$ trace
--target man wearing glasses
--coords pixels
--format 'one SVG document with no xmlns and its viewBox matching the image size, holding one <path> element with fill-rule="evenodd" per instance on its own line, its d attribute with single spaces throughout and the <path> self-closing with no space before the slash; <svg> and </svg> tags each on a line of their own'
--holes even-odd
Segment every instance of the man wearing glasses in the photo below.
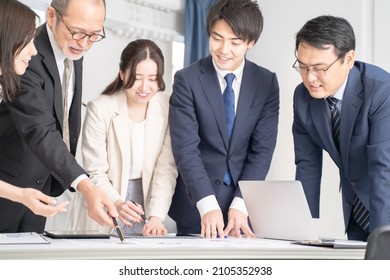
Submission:
<svg viewBox="0 0 390 280">
<path fill-rule="evenodd" d="M 296 179 L 302 182 L 313 217 L 319 217 L 320 191 L 323 150 L 327 151 L 339 169 L 345 227 L 349 239 L 366 241 L 370 232 L 379 226 L 390 223 L 390 78 L 390 74 L 376 66 L 355 60 L 355 35 L 352 27 L 345 19 L 331 16 L 320 16 L 307 22 L 296 35 L 296 60 L 293 66 L 301 75 L 303 83 L 296 87 L 294 95 L 294 113 L 293 132 L 295 149 Z"/>
<path fill-rule="evenodd" d="M 81 124 L 82 64 L 82 57 L 95 43 L 105 38 L 104 26 L 106 8 L 104 0 L 53 0 L 47 11 L 47 22 L 39 28 L 34 42 L 39 53 L 29 61 L 24 62 L 30 65 L 21 80 L 21 91 L 19 99 L 0 107 L 0 123 L 7 126 L 7 135 L 0 135 L 2 148 L 0 155 L 0 179 L 12 184 L 20 186 L 33 187 L 52 196 L 58 196 L 70 187 L 86 196 L 90 216 L 100 223 L 113 226 L 111 219 L 104 208 L 115 218 L 118 214 L 110 200 L 89 180 L 87 174 L 74 158 L 76 150 Z M 28 231 L 43 232 L 46 219 L 35 215 L 25 207 L 14 202 L 0 201 L 0 232 L 19 232 Z"/>
</svg>

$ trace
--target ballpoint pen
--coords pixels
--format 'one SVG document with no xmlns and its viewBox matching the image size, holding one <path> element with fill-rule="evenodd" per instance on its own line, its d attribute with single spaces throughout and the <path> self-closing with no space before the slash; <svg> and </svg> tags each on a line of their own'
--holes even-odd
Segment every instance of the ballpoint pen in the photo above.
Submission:
<svg viewBox="0 0 390 280">
<path fill-rule="evenodd" d="M 144 222 L 147 223 L 148 221 L 146 217 L 144 216 L 146 215 L 140 215 Z M 131 202 L 137 206 L 139 205 L 139 204 L 132 200 L 129 201 Z"/>
<path fill-rule="evenodd" d="M 120 227 L 119 226 L 117 219 L 114 217 L 112 217 L 115 228 L 122 243 L 125 241 L 124 236 Z"/>
</svg>

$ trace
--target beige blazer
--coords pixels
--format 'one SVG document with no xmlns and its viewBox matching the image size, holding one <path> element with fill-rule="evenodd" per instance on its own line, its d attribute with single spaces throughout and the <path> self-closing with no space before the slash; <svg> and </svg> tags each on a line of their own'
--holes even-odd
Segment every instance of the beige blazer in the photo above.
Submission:
<svg viewBox="0 0 390 280">
<path fill-rule="evenodd" d="M 130 133 L 128 127 L 128 112 L 126 95 L 121 91 L 114 95 L 101 95 L 88 103 L 83 129 L 82 145 L 81 150 L 85 169 L 90 175 L 91 180 L 108 194 L 113 202 L 119 199 L 125 200 L 129 178 L 130 162 Z M 176 183 L 177 171 L 171 148 L 171 141 L 168 126 L 169 95 L 164 92 L 158 92 L 149 102 L 145 124 L 144 160 L 142 174 L 142 182 L 146 217 L 155 216 L 161 218 L 164 222 L 170 206 Z M 69 207 L 67 225 L 70 230 L 82 229 L 97 230 L 104 232 L 112 231 L 109 227 L 100 225 L 88 216 L 88 211 L 84 197 L 79 193 L 75 193 Z"/>
</svg>

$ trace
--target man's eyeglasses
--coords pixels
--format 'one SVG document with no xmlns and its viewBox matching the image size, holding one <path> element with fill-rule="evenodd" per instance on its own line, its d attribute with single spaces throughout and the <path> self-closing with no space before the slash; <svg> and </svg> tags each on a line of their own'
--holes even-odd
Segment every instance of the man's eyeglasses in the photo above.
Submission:
<svg viewBox="0 0 390 280">
<path fill-rule="evenodd" d="M 56 12 L 61 21 L 68 30 L 72 36 L 73 39 L 76 40 L 80 40 L 85 38 L 86 36 L 92 42 L 98 42 L 105 38 L 106 37 L 105 34 L 104 26 L 103 25 L 102 34 L 92 33 L 93 34 L 88 34 L 84 32 L 80 31 L 72 31 L 66 24 L 63 20 L 60 13 L 54 7 L 54 9 Z"/>
<path fill-rule="evenodd" d="M 300 65 L 298 59 L 296 59 L 296 60 L 292 66 L 297 72 L 303 75 L 309 74 L 308 73 L 309 71 L 314 75 L 318 77 L 322 77 L 325 76 L 327 70 L 328 71 L 340 58 L 339 56 L 336 60 L 331 63 L 328 67 L 324 68 L 312 67 L 308 67 Z"/>
</svg>

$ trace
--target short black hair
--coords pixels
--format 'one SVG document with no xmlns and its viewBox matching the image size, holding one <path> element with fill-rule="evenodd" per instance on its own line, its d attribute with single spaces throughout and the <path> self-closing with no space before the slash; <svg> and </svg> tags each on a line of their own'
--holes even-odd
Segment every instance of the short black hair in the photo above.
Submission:
<svg viewBox="0 0 390 280">
<path fill-rule="evenodd" d="M 312 19 L 306 22 L 296 36 L 296 43 L 295 47 L 297 52 L 300 43 L 304 42 L 318 49 L 324 49 L 331 45 L 335 47 L 336 54 L 339 58 L 343 59 L 350 50 L 355 50 L 356 41 L 353 28 L 347 20 L 343 18 L 328 15 L 324 15 Z"/>
<path fill-rule="evenodd" d="M 210 36 L 215 22 L 222 19 L 229 25 L 235 35 L 242 40 L 246 42 L 250 42 L 254 41 L 256 43 L 263 29 L 263 18 L 262 13 L 257 3 L 251 0 L 219 0 L 211 6 L 208 14 L 206 23 L 208 35 Z"/>
</svg>

